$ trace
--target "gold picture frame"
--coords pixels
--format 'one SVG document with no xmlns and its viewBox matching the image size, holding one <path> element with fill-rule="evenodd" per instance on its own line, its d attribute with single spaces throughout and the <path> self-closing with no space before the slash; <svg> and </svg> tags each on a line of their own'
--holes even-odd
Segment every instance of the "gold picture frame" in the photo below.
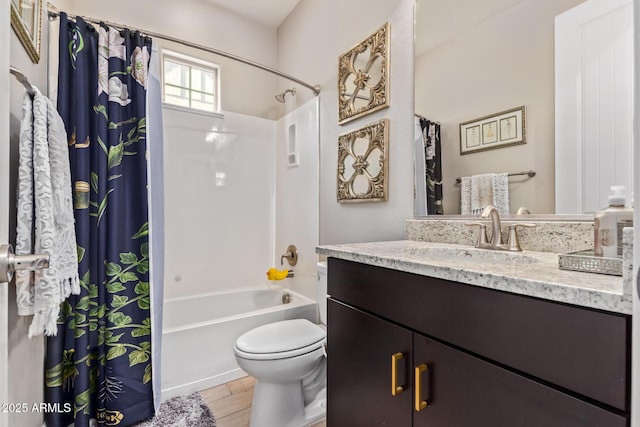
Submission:
<svg viewBox="0 0 640 427">
<path fill-rule="evenodd" d="M 11 0 L 11 25 L 20 40 L 32 62 L 38 63 L 40 59 L 42 7 L 42 0 Z"/>
<path fill-rule="evenodd" d="M 526 115 L 525 106 L 521 106 L 469 121 L 460 124 L 460 155 L 467 154 L 515 145 L 526 144 Z"/>
<path fill-rule="evenodd" d="M 338 203 L 371 202 L 387 201 L 388 196 L 388 147 L 389 119 L 384 119 L 338 137 L 337 192 L 337 199 Z"/>
<path fill-rule="evenodd" d="M 387 22 L 375 32 L 350 50 L 339 57 L 338 66 L 338 121 L 341 125 L 362 116 L 389 106 L 389 50 L 390 24 Z"/>
</svg>

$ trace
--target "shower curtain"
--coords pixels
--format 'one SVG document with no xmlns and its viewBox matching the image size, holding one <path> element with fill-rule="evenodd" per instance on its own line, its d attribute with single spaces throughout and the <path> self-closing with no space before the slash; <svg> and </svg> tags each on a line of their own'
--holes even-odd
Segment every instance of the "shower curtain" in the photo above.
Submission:
<svg viewBox="0 0 640 427">
<path fill-rule="evenodd" d="M 415 200 L 416 208 L 415 212 L 416 216 L 433 215 L 443 215 L 443 206 L 441 155 L 440 128 L 440 124 L 416 115 L 415 120 L 416 124 L 415 128 L 416 189 Z"/>
<path fill-rule="evenodd" d="M 147 88 L 149 81 L 148 69 L 151 50 L 151 40 L 127 29 L 119 31 L 101 24 L 97 29 L 79 18 L 74 22 L 61 12 L 59 40 L 58 108 L 68 132 L 82 293 L 63 303 L 58 324 L 58 335 L 48 339 L 45 367 L 45 398 L 48 403 L 58 404 L 62 411 L 47 413 L 47 427 L 75 425 L 86 427 L 93 418 L 99 425 L 126 426 L 151 417 L 154 413 L 153 375 L 160 369 L 154 365 L 155 343 L 152 339 L 152 311 L 150 269 L 155 269 L 149 235 L 148 157 L 147 152 Z"/>
</svg>

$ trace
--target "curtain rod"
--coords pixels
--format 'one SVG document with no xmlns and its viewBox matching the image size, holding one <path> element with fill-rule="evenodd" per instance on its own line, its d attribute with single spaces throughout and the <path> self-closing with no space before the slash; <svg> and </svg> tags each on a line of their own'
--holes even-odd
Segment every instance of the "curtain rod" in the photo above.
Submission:
<svg viewBox="0 0 640 427">
<path fill-rule="evenodd" d="M 414 113 L 414 116 L 417 118 L 427 120 L 438 125 L 442 125 L 441 124 L 440 122 L 431 120 L 420 114 L 416 113 Z"/>
<path fill-rule="evenodd" d="M 316 96 L 320 93 L 320 85 L 312 85 L 287 74 L 281 72 L 275 69 L 247 59 L 235 55 L 230 53 L 170 36 L 145 30 L 137 29 L 143 34 L 150 37 L 161 39 L 204 51 L 243 63 L 268 72 L 297 83 L 313 91 Z M 88 17 L 67 14 L 68 17 L 73 19 L 80 17 L 86 21 L 98 24 L 102 22 L 108 25 L 122 29 L 128 26 L 115 23 Z M 60 14 L 56 9 L 48 8 L 48 15 L 51 20 L 59 18 Z"/>
<path fill-rule="evenodd" d="M 18 81 L 24 86 L 26 90 L 31 96 L 35 96 L 35 91 L 33 87 L 30 83 L 26 75 L 21 71 L 15 67 L 11 66 L 10 67 L 10 73 L 15 76 Z"/>
</svg>

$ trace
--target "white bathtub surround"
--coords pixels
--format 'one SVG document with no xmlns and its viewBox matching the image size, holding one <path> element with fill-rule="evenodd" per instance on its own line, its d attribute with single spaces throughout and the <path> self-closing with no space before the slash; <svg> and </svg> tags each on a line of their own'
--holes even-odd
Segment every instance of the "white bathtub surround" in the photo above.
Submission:
<svg viewBox="0 0 640 427">
<path fill-rule="evenodd" d="M 225 111 L 224 117 L 180 111 L 164 106 L 165 130 L 165 149 L 166 249 L 165 296 L 171 298 L 244 287 L 266 282 L 264 272 L 274 264 L 275 206 L 275 122 Z"/>
<path fill-rule="evenodd" d="M 312 322 L 317 322 L 317 305 L 314 301 L 294 292 L 286 290 L 279 286 L 263 285 L 259 287 L 217 292 L 167 299 L 164 306 L 164 321 L 162 359 L 162 397 L 164 401 L 171 397 L 215 386 L 246 375 L 239 367 L 235 359 L 233 350 L 236 339 L 245 332 L 265 324 L 290 319 L 306 319 Z M 286 291 L 291 295 L 290 304 L 282 304 L 282 296 Z"/>
<path fill-rule="evenodd" d="M 517 230 L 522 249 L 541 252 L 568 253 L 593 248 L 593 221 L 583 220 L 551 221 L 539 220 L 530 215 L 518 219 L 519 222 L 532 222 L 536 224 L 536 228 L 526 228 Z M 478 216 L 468 216 L 455 219 L 430 219 L 426 220 L 410 219 L 406 221 L 405 238 L 409 240 L 469 245 L 473 246 L 478 241 L 478 227 L 469 227 L 464 224 L 471 222 L 478 222 Z M 509 225 L 516 222 L 510 218 L 502 218 L 502 234 L 506 241 Z M 487 221 L 487 232 L 490 236 L 492 232 L 491 223 Z"/>
<path fill-rule="evenodd" d="M 304 283 L 303 276 L 312 282 L 316 271 L 316 261 L 315 248 L 319 243 L 319 119 L 319 97 L 315 97 L 283 117 L 276 122 L 276 148 L 275 235 L 275 256 L 273 262 L 275 267 L 293 269 L 295 276 L 290 282 Z M 291 267 L 284 260 L 284 266 L 280 266 L 280 258 L 290 244 L 296 245 L 299 258 L 295 266 Z M 289 155 L 294 148 L 290 143 L 292 138 L 296 140 L 295 149 L 298 164 L 294 166 L 289 165 Z M 315 289 L 312 294 L 315 299 Z"/>
<path fill-rule="evenodd" d="M 285 279 L 276 283 L 285 288 L 300 294 L 310 299 L 315 300 L 318 298 L 317 291 L 317 285 L 318 278 L 316 273 L 303 275 L 300 275 L 296 272 L 294 277 Z"/>
<path fill-rule="evenodd" d="M 316 252 L 323 255 L 452 281 L 560 302 L 627 314 L 632 313 L 632 304 L 631 295 L 624 293 L 622 277 L 561 270 L 558 267 L 557 253 L 522 251 L 522 262 L 514 262 L 508 258 L 513 255 L 502 251 L 480 250 L 464 245 L 403 240 L 399 241 L 320 246 Z M 449 256 L 434 256 L 439 250 L 455 254 Z M 475 258 L 470 254 L 475 251 L 482 251 L 482 256 Z"/>
</svg>

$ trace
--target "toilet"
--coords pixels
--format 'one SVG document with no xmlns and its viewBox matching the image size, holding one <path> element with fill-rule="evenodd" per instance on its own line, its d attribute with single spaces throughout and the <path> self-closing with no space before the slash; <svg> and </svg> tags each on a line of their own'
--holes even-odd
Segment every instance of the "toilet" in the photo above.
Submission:
<svg viewBox="0 0 640 427">
<path fill-rule="evenodd" d="M 318 302 L 321 325 L 317 325 L 305 319 L 294 319 L 271 323 L 248 331 L 237 339 L 234 348 L 235 356 L 239 366 L 248 374 L 256 379 L 250 427 L 303 427 L 325 416 L 326 408 L 326 355 L 325 351 L 326 333 L 325 329 L 327 308 L 326 300 L 327 286 L 326 263 L 318 263 Z"/>
</svg>

